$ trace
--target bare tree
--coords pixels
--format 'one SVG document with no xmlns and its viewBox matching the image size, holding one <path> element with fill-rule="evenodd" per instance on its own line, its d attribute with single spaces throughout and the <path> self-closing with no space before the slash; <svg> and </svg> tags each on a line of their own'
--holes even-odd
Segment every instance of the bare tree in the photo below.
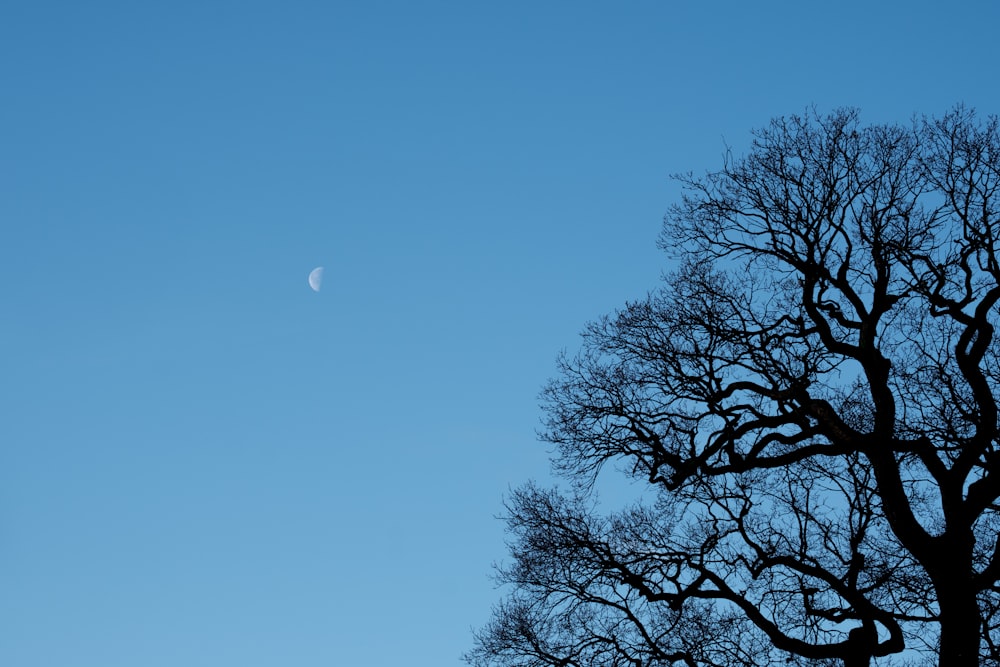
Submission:
<svg viewBox="0 0 1000 667">
<path fill-rule="evenodd" d="M 586 328 L 580 353 L 560 359 L 559 375 L 542 393 L 547 422 L 542 438 L 555 446 L 554 467 L 573 482 L 568 493 L 523 487 L 507 503 L 513 560 L 498 572 L 510 591 L 466 658 L 477 666 L 825 665 L 932 664 L 955 667 L 1000 663 L 1000 457 L 996 392 L 1000 389 L 1000 363 L 994 338 L 995 307 L 1000 297 L 1000 134 L 997 121 L 958 107 L 939 118 L 919 118 L 910 126 L 860 124 L 856 110 L 780 118 L 756 133 L 749 152 L 702 177 L 680 176 L 686 195 L 667 215 L 661 245 L 678 262 L 657 291 Z M 607 462 L 642 482 L 646 500 L 629 509 L 602 515 L 591 500 L 592 483 Z"/>
</svg>

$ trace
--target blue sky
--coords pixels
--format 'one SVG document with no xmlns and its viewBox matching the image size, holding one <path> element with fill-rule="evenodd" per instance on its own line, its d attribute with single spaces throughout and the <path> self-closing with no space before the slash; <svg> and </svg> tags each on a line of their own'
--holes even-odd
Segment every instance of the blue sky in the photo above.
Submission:
<svg viewBox="0 0 1000 667">
<path fill-rule="evenodd" d="M 909 2 L 263 2 L 10 2 L 0 7 L 0 343 L 0 664 L 16 667 L 455 665 L 500 595 L 488 577 L 491 563 L 505 557 L 501 499 L 513 484 L 547 477 L 546 448 L 535 441 L 538 391 L 586 322 L 653 288 L 668 264 L 654 244 L 664 211 L 678 195 L 669 174 L 718 168 L 727 143 L 739 152 L 751 130 L 777 115 L 858 105 L 865 120 L 906 122 L 915 113 L 940 113 L 959 102 L 996 114 L 999 6 L 992 2 Z M 306 278 L 317 265 L 327 267 L 321 292 L 310 291 Z"/>
</svg>

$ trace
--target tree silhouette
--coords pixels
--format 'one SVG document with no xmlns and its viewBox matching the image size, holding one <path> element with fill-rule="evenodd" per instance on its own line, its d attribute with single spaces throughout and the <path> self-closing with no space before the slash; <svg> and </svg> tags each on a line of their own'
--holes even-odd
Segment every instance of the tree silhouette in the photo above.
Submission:
<svg viewBox="0 0 1000 667">
<path fill-rule="evenodd" d="M 997 397 L 1000 368 L 994 336 L 995 307 L 1000 297 L 1000 137 L 997 120 L 958 107 L 941 117 L 916 119 L 911 126 L 861 124 L 855 110 L 779 118 L 757 133 L 747 154 L 702 177 L 680 176 L 685 194 L 666 216 L 661 245 L 677 263 L 657 292 L 587 326 L 580 353 L 560 358 L 559 375 L 543 390 L 544 440 L 555 445 L 554 467 L 573 482 L 568 492 L 524 486 L 507 501 L 512 558 L 497 574 L 509 591 L 466 659 L 476 666 L 816 665 L 929 664 L 957 667 L 1000 663 L 1000 458 Z M 591 495 L 596 476 L 609 461 L 642 483 L 644 501 L 621 511 L 599 514 Z"/>
</svg>

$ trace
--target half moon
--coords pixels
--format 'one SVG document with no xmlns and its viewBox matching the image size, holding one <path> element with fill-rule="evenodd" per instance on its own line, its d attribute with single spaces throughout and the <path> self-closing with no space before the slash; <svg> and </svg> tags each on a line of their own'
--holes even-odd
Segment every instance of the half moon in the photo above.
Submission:
<svg viewBox="0 0 1000 667">
<path fill-rule="evenodd" d="M 317 267 L 311 271 L 308 277 L 308 282 L 313 291 L 320 291 L 324 269 L 321 267 Z"/>
</svg>

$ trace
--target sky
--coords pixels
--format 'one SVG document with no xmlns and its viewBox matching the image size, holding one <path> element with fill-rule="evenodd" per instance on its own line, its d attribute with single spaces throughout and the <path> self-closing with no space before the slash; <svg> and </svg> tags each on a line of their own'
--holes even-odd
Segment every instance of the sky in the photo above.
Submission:
<svg viewBox="0 0 1000 667">
<path fill-rule="evenodd" d="M 14 667 L 457 666 L 501 593 L 489 575 L 506 553 L 502 502 L 509 490 L 531 479 L 550 484 L 546 446 L 538 441 L 538 394 L 561 350 L 574 350 L 585 323 L 647 293 L 671 267 L 655 245 L 664 213 L 679 196 L 670 174 L 714 169 L 773 116 L 856 105 L 867 122 L 908 122 L 916 114 L 941 114 L 960 101 L 984 114 L 1000 113 L 996 2 L 846 1 L 567 2 L 216 0 L 153 2 L 9 0 L 0 5 L 0 623 L 0 664 Z M 309 289 L 308 274 L 325 266 L 321 291 Z"/>
</svg>

